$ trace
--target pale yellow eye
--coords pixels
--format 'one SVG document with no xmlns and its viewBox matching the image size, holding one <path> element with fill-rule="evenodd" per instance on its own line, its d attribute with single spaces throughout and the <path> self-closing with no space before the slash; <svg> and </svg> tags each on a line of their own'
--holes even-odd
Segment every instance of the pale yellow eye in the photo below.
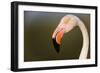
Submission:
<svg viewBox="0 0 100 73">
<path fill-rule="evenodd" d="M 63 24 L 67 24 L 70 20 L 70 18 L 65 16 L 65 18 L 64 16 L 62 20 Z"/>
</svg>

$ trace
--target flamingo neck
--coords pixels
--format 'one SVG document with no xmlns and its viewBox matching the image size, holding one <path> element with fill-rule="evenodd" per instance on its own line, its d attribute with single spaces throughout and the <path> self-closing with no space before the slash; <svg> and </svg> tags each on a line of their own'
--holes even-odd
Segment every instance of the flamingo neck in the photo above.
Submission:
<svg viewBox="0 0 100 73">
<path fill-rule="evenodd" d="M 89 39 L 87 30 L 84 23 L 79 19 L 78 21 L 78 25 L 82 33 L 83 37 L 83 42 L 82 49 L 80 54 L 79 59 L 86 59 L 88 54 L 89 44 Z"/>
</svg>

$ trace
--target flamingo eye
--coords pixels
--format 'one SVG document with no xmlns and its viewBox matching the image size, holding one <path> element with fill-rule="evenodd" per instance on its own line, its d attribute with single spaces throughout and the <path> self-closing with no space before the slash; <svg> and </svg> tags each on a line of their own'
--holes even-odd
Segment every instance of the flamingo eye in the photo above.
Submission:
<svg viewBox="0 0 100 73">
<path fill-rule="evenodd" d="M 62 22 L 63 24 L 67 24 L 70 20 L 70 18 L 65 16 L 64 18 L 63 16 Z"/>
</svg>

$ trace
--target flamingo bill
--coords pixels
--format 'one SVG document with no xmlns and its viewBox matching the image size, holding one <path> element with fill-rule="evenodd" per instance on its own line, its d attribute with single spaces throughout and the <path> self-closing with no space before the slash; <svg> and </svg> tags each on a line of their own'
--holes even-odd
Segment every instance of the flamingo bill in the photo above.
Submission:
<svg viewBox="0 0 100 73">
<path fill-rule="evenodd" d="M 57 33 L 55 38 L 53 38 L 53 44 L 55 49 L 58 54 L 60 50 L 61 40 L 63 36 L 64 32 L 62 29 L 61 31 L 60 31 Z"/>
<path fill-rule="evenodd" d="M 64 34 L 64 31 L 62 30 L 58 32 L 56 36 L 56 40 L 57 44 L 59 44 L 60 46 L 62 38 Z"/>
</svg>

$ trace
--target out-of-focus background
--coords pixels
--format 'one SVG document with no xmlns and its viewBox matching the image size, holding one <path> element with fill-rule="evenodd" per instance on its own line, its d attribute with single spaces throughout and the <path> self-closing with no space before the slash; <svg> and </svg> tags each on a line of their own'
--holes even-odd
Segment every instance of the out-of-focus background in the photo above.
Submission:
<svg viewBox="0 0 100 73">
<path fill-rule="evenodd" d="M 65 13 L 49 12 L 45 12 L 29 11 L 24 11 L 24 61 L 35 61 L 52 60 L 61 60 L 65 59 L 67 60 L 74 59 L 78 59 L 82 48 L 83 43 L 83 39 L 82 34 L 78 26 L 74 28 L 74 29 L 69 32 L 64 34 L 64 37 L 63 37 L 61 46 L 60 51 L 58 54 L 54 48 L 54 46 L 52 40 L 52 34 L 56 28 L 60 21 L 63 16 L 70 14 L 72 14 L 78 17 L 84 22 L 86 27 L 88 31 L 88 34 L 90 34 L 90 15 L 88 14 L 83 14 L 75 13 L 77 14 L 69 13 Z M 89 55 L 88 53 L 88 57 L 89 59 Z"/>
<path fill-rule="evenodd" d="M 14 73 L 10 71 L 10 67 L 11 55 L 11 42 L 10 44 L 11 40 L 11 30 L 10 32 L 11 28 L 11 18 L 10 7 L 11 9 L 10 4 L 10 2 L 15 1 L 23 1 L 32 2 L 36 2 L 51 3 L 64 4 L 68 4 L 81 5 L 85 5 L 98 6 L 98 31 L 100 31 L 100 24 L 99 26 L 100 22 L 99 20 L 100 18 L 100 0 L 0 0 L 0 73 Z M 94 67 L 80 68 L 63 69 L 48 70 L 40 71 L 42 70 L 38 71 L 34 71 L 34 73 L 100 73 L 100 57 L 98 57 L 98 67 Z M 100 38 L 98 38 L 98 56 L 100 56 L 100 48 L 99 50 L 100 46 Z M 33 71 L 28 71 L 26 72 L 17 72 L 20 73 L 33 73 Z M 98 37 L 100 37 L 100 33 L 98 33 Z"/>
</svg>

